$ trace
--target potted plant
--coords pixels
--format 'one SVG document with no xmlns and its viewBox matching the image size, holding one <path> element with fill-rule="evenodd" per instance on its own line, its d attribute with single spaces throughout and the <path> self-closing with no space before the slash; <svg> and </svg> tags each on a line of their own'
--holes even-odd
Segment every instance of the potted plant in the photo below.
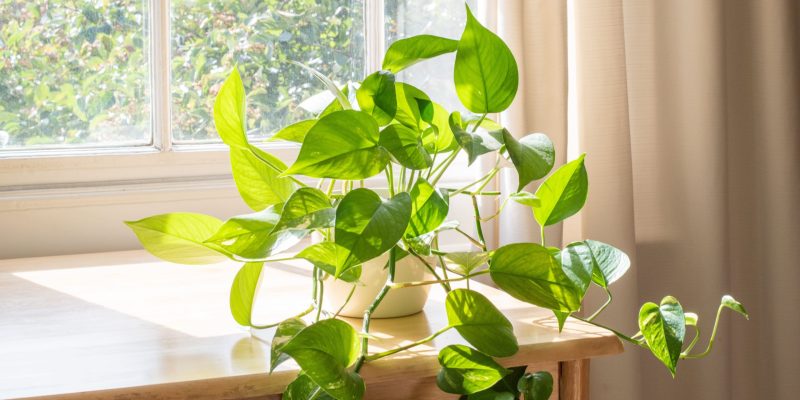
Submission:
<svg viewBox="0 0 800 400">
<path fill-rule="evenodd" d="M 275 255 L 292 250 L 290 258 L 307 260 L 313 267 L 313 304 L 298 316 L 278 323 L 272 346 L 272 368 L 290 357 L 302 368 L 299 377 L 286 389 L 285 398 L 312 398 L 361 399 L 366 388 L 358 373 L 364 364 L 426 342 L 447 330 L 455 329 L 471 346 L 448 346 L 438 355 L 442 368 L 436 383 L 446 392 L 467 395 L 496 392 L 495 385 L 504 380 L 507 396 L 546 400 L 552 390 L 552 379 L 547 372 L 510 373 L 493 359 L 513 355 L 519 347 L 510 322 L 486 297 L 468 287 L 455 289 L 451 284 L 487 274 L 498 287 L 519 300 L 552 310 L 561 327 L 568 316 L 591 323 L 607 304 L 587 318 L 576 316 L 589 285 L 597 285 L 611 295 L 610 288 L 631 266 L 627 255 L 611 245 L 588 239 L 557 248 L 535 243 L 514 243 L 490 250 L 484 239 L 478 201 L 479 196 L 501 196 L 529 207 L 540 227 L 556 224 L 580 211 L 588 195 L 588 178 L 583 155 L 553 170 L 555 155 L 552 142 L 544 134 L 531 134 L 518 139 L 488 117 L 509 107 L 518 88 L 517 62 L 504 42 L 478 22 L 467 8 L 467 24 L 459 41 L 425 34 L 396 41 L 387 49 L 382 69 L 343 89 L 310 68 L 336 98 L 317 117 L 284 127 L 273 139 L 299 143 L 299 154 L 291 167 L 248 141 L 245 127 L 245 89 L 235 67 L 215 98 L 214 117 L 219 136 L 230 148 L 232 170 L 240 194 L 255 213 L 233 217 L 224 222 L 210 216 L 175 212 L 128 223 L 148 251 L 166 260 L 186 264 L 212 263 L 227 258 L 244 262 L 231 289 L 231 311 L 237 323 L 253 327 L 250 312 L 263 264 L 287 259 Z M 667 295 L 660 303 L 644 303 L 637 319 L 641 330 L 631 337 L 613 330 L 621 339 L 649 350 L 674 374 L 679 359 L 705 357 L 712 347 L 721 310 L 726 307 L 747 317 L 744 307 L 730 296 L 723 296 L 707 350 L 692 352 L 699 338 L 696 314 L 685 312 L 676 298 Z M 421 310 L 429 285 L 441 285 L 447 293 L 446 304 L 449 325 L 428 338 L 378 354 L 367 353 L 370 321 L 391 297 L 412 294 L 398 301 L 403 305 L 416 298 L 413 307 L 397 310 L 387 308 L 384 316 L 402 315 Z M 470 114 L 451 113 L 418 88 L 396 80 L 395 74 L 421 61 L 455 51 L 454 79 L 458 97 Z M 445 253 L 438 246 L 438 233 L 458 226 L 447 220 L 450 197 L 467 196 L 474 206 L 475 238 L 459 229 L 476 251 Z M 494 157 L 496 164 L 485 176 L 461 188 L 444 187 L 440 179 L 463 152 L 471 164 L 479 157 Z M 514 194 L 484 190 L 506 161 L 515 168 L 520 181 Z M 346 308 L 348 314 L 363 314 L 362 333 L 336 318 Z M 544 177 L 534 194 L 523 188 Z M 454 367 L 467 361 L 480 368 L 469 370 Z M 696 332 L 685 346 L 687 326 Z M 313 233 L 318 238 L 310 243 L 302 240 Z"/>
</svg>

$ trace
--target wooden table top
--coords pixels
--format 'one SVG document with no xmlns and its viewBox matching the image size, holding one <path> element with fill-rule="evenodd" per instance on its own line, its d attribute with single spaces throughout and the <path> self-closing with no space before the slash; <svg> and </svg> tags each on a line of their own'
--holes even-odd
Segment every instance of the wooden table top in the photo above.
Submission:
<svg viewBox="0 0 800 400">
<path fill-rule="evenodd" d="M 0 398 L 9 399 L 56 396 L 60 399 L 106 398 L 167 399 L 231 399 L 278 393 L 293 379 L 298 369 L 292 361 L 282 364 L 272 375 L 268 375 L 269 345 L 274 329 L 259 331 L 254 336 L 234 322 L 228 310 L 229 287 L 239 267 L 234 262 L 203 266 L 182 266 L 159 261 L 142 250 L 82 255 L 8 260 L 0 260 Z M 574 360 L 622 352 L 621 342 L 610 332 L 571 319 L 560 335 L 551 312 L 519 302 L 504 293 L 476 282 L 471 287 L 489 297 L 511 320 L 521 348 L 516 355 L 498 361 L 507 366 L 522 365 L 538 362 Z M 310 295 L 310 270 L 301 262 L 265 266 L 259 298 L 254 309 L 254 322 L 261 324 L 275 323 L 306 308 Z M 435 285 L 424 312 L 403 318 L 372 321 L 370 351 L 380 351 L 420 339 L 446 325 L 443 291 Z M 453 329 L 427 345 L 367 364 L 361 371 L 367 383 L 434 375 L 440 370 L 436 357 L 439 348 L 462 341 Z M 361 319 L 345 319 L 360 330 Z"/>
</svg>

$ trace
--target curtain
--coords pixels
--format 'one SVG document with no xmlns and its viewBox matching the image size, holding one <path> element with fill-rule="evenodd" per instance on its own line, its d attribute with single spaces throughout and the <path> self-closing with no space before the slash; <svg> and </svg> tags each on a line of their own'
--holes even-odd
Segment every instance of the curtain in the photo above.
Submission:
<svg viewBox="0 0 800 400">
<path fill-rule="evenodd" d="M 678 378 L 673 380 L 665 368 L 648 353 L 626 345 L 625 355 L 594 360 L 591 372 L 592 399 L 791 399 L 800 391 L 800 380 L 795 377 L 800 361 L 800 346 L 796 345 L 800 316 L 793 308 L 800 303 L 800 266 L 792 250 L 800 244 L 800 25 L 800 4 L 795 0 L 505 0 L 487 2 L 488 16 L 494 12 L 498 31 L 510 45 L 520 63 L 521 89 L 513 106 L 500 117 L 516 136 L 538 131 L 548 133 L 557 146 L 557 165 L 585 151 L 590 180 L 589 198 L 583 211 L 565 225 L 546 231 L 548 242 L 556 245 L 587 237 L 616 245 L 632 256 L 633 269 L 614 287 L 615 301 L 600 320 L 633 334 L 640 304 L 674 294 L 687 310 L 699 312 L 705 338 L 709 335 L 721 294 L 730 293 L 745 304 L 752 317 L 749 321 L 725 312 L 712 356 L 699 360 L 685 360 L 678 365 Z M 539 239 L 535 224 L 526 210 L 510 206 L 494 228 L 496 244 Z M 513 188 L 515 178 L 509 173 L 496 183 L 502 188 Z M 585 309 L 594 310 L 603 297 L 591 292 Z"/>
</svg>

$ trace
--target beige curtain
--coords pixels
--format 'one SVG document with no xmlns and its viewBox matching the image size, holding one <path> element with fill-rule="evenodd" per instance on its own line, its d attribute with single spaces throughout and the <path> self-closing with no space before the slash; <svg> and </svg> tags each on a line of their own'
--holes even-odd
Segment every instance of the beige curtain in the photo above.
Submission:
<svg viewBox="0 0 800 400">
<path fill-rule="evenodd" d="M 498 31 L 509 43 L 520 61 L 522 84 L 516 103 L 501 118 L 519 136 L 536 131 L 547 132 L 559 147 L 558 162 L 566 160 L 567 150 L 586 153 L 590 180 L 589 200 L 583 212 L 567 225 L 547 232 L 550 243 L 565 242 L 585 237 L 609 242 L 629 252 L 635 267 L 615 288 L 615 303 L 605 314 L 604 321 L 635 333 L 638 305 L 673 293 L 688 310 L 700 312 L 703 331 L 708 335 L 721 294 L 732 293 L 748 307 L 752 317 L 749 322 L 725 313 L 712 357 L 679 363 L 677 380 L 673 380 L 663 366 L 639 349 L 628 347 L 624 356 L 595 360 L 592 369 L 592 399 L 794 399 L 800 391 L 800 346 L 796 345 L 800 328 L 800 263 L 794 254 L 800 246 L 800 12 L 800 1 L 790 0 L 501 0 L 487 3 L 490 16 L 495 11 Z M 496 227 L 498 244 L 539 238 L 526 210 L 512 207 Z M 592 293 L 587 308 L 593 309 L 601 298 Z M 498 185 L 513 185 L 514 176 L 504 176 Z"/>
</svg>

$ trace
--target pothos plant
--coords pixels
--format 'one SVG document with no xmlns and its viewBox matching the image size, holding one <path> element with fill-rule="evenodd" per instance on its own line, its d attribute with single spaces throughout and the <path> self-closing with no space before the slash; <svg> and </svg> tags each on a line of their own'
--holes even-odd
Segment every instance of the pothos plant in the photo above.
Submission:
<svg viewBox="0 0 800 400">
<path fill-rule="evenodd" d="M 235 67 L 217 94 L 213 112 L 217 131 L 229 148 L 233 175 L 242 199 L 257 212 L 221 221 L 211 216 L 189 213 L 170 213 L 128 223 L 148 251 L 166 260 L 186 264 L 214 263 L 226 258 L 244 262 L 233 283 L 230 296 L 231 311 L 238 324 L 255 328 L 277 327 L 271 346 L 271 370 L 291 357 L 302 369 L 283 394 L 286 399 L 334 398 L 361 399 L 366 389 L 359 372 L 366 363 L 428 342 L 443 332 L 455 329 L 469 345 L 449 345 L 438 354 L 442 369 L 436 381 L 441 390 L 471 399 L 502 398 L 547 399 L 554 383 L 549 373 L 505 368 L 495 360 L 519 351 L 511 323 L 488 298 L 468 288 L 453 289 L 450 283 L 488 274 L 497 287 L 523 302 L 552 310 L 561 330 L 568 316 L 600 327 L 595 319 L 612 300 L 610 286 L 627 272 L 631 262 L 624 252 L 608 244 L 588 239 L 557 248 L 544 245 L 544 229 L 577 213 L 587 200 L 588 178 L 583 155 L 552 171 L 556 154 L 548 136 L 536 133 L 518 138 L 488 117 L 509 107 L 518 89 L 518 67 L 510 50 L 502 40 L 479 23 L 467 8 L 467 24 L 459 40 L 422 34 L 397 41 L 389 47 L 383 61 L 383 69 L 341 89 L 324 76 L 310 69 L 336 98 L 317 117 L 284 127 L 272 139 L 300 143 L 299 154 L 291 167 L 251 143 L 246 135 L 245 88 Z M 389 291 L 429 284 L 441 285 L 447 293 L 445 306 L 449 324 L 429 337 L 381 353 L 368 352 L 370 317 Z M 649 350 L 674 376 L 678 360 L 705 357 L 713 346 L 721 311 L 726 307 L 747 317 L 744 307 L 730 296 L 723 296 L 706 350 L 694 352 L 700 334 L 697 315 L 685 311 L 677 299 L 667 295 L 659 303 L 645 302 L 638 316 L 640 331 L 632 336 L 608 328 L 626 342 Z M 289 258 L 306 260 L 313 266 L 311 306 L 295 317 L 271 326 L 255 326 L 250 315 L 263 265 L 281 260 L 274 255 L 299 250 Z M 321 308 L 324 280 L 332 278 L 357 283 L 363 263 L 388 252 L 388 279 L 364 315 L 361 333 Z M 477 205 L 480 197 L 501 197 L 528 206 L 542 230 L 542 243 L 514 243 L 490 250 L 483 235 L 482 224 L 498 215 L 483 217 Z M 396 74 L 418 62 L 455 51 L 454 78 L 457 95 L 469 113 L 449 112 L 420 89 L 396 80 Z M 495 166 L 484 176 L 462 188 L 448 188 L 439 181 L 463 152 L 470 164 L 480 157 L 495 157 Z M 467 196 L 474 206 L 475 238 L 447 220 L 450 197 Z M 403 257 L 418 257 L 436 278 L 430 281 L 395 283 L 396 262 Z M 476 251 L 449 253 L 438 248 L 438 234 L 453 228 L 475 246 Z M 509 193 L 484 190 L 504 165 L 513 165 L 518 175 L 517 191 Z M 608 294 L 608 301 L 588 318 L 577 315 L 589 285 L 597 285 Z M 323 239 L 301 249 L 291 249 L 314 231 Z M 381 193 L 365 187 L 365 178 L 383 178 Z M 534 194 L 523 189 L 543 178 Z M 687 345 L 686 327 L 695 331 Z M 440 260 L 432 266 L 427 256 Z"/>
</svg>

